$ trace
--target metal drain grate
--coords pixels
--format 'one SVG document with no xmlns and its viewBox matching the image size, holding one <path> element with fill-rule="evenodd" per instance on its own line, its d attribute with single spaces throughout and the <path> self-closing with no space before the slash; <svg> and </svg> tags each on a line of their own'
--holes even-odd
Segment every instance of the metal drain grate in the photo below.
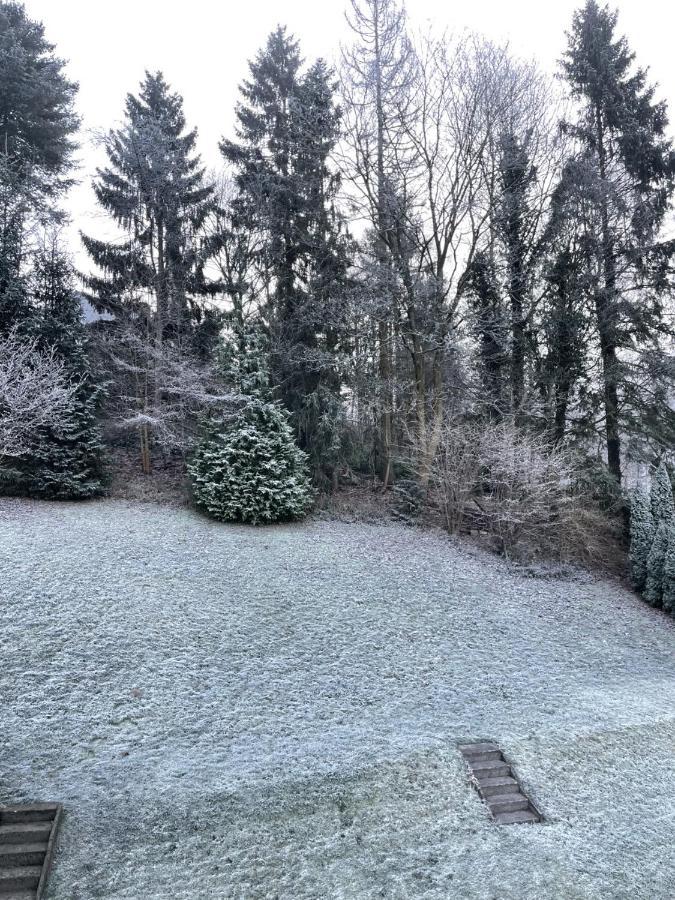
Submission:
<svg viewBox="0 0 675 900">
<path fill-rule="evenodd" d="M 0 808 L 0 900 L 40 900 L 44 891 L 54 849 L 56 834 L 62 811 L 60 804 L 41 804 Z"/>
<path fill-rule="evenodd" d="M 481 797 L 487 804 L 493 819 L 498 824 L 534 823 L 542 820 L 541 814 L 523 791 L 508 762 L 506 762 L 498 745 L 492 742 L 480 742 L 471 744 L 461 744 L 459 748 L 470 769 L 473 781 Z"/>
</svg>

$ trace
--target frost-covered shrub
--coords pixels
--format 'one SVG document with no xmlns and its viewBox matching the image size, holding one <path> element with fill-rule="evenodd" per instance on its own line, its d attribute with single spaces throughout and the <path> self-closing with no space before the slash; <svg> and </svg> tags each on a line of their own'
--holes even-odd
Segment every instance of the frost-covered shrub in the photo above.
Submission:
<svg viewBox="0 0 675 900">
<path fill-rule="evenodd" d="M 668 529 L 668 539 L 663 570 L 663 584 L 662 605 L 664 610 L 675 616 L 675 525 L 671 524 Z"/>
<path fill-rule="evenodd" d="M 647 574 L 644 593 L 644 599 L 651 605 L 657 607 L 662 605 L 665 557 L 668 545 L 670 525 L 662 520 L 658 525 L 648 558 L 647 567 Z"/>
<path fill-rule="evenodd" d="M 514 425 L 506 423 L 484 429 L 479 440 L 479 454 L 481 487 L 480 506 L 489 531 L 500 539 L 504 552 L 509 554 L 521 545 L 548 551 L 561 548 L 568 531 L 566 524 L 569 518 L 574 516 L 578 504 L 570 489 L 575 475 L 573 460 L 563 451 L 550 446 L 544 437 L 518 430 Z"/>
<path fill-rule="evenodd" d="M 429 483 L 431 496 L 441 512 L 446 529 L 452 534 L 459 533 L 464 525 L 469 510 L 476 507 L 472 499 L 480 489 L 481 453 L 481 437 L 486 429 L 475 423 L 456 421 L 451 421 L 444 426 L 430 473 Z"/>
<path fill-rule="evenodd" d="M 259 398 L 250 398 L 238 412 L 211 429 L 198 448 L 188 468 L 197 504 L 219 520 L 259 524 L 300 518 L 306 513 L 312 502 L 312 492 L 306 469 L 306 456 L 296 444 L 285 414 L 278 405 Z"/>
<path fill-rule="evenodd" d="M 647 574 L 648 559 L 655 532 L 654 520 L 652 515 L 650 500 L 645 491 L 638 488 L 633 493 L 631 497 L 630 518 L 630 567 L 632 581 L 637 591 L 644 591 Z"/>
<path fill-rule="evenodd" d="M 672 486 L 667 468 L 663 460 L 652 476 L 650 496 L 652 516 L 656 528 L 661 521 L 670 522 L 674 516 L 674 507 Z"/>
</svg>

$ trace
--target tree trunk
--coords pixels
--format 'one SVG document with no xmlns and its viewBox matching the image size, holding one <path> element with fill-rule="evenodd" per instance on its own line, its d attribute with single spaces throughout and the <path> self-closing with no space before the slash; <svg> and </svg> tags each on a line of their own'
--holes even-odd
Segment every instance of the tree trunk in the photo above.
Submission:
<svg viewBox="0 0 675 900">
<path fill-rule="evenodd" d="M 604 191 L 606 185 L 607 165 L 602 117 L 599 108 L 596 112 L 597 141 L 599 165 L 603 194 L 600 204 L 603 278 L 604 282 L 603 288 L 596 293 L 596 309 L 602 358 L 607 454 L 609 470 L 620 486 L 622 480 L 618 390 L 619 378 L 616 339 L 616 269 L 613 245 L 609 222 L 608 205 Z"/>
<path fill-rule="evenodd" d="M 391 372 L 391 355 L 387 323 L 380 320 L 378 324 L 379 372 L 381 386 L 380 397 L 380 435 L 379 446 L 381 475 L 384 489 L 388 486 L 392 473 L 392 421 Z"/>
<path fill-rule="evenodd" d="M 158 217 L 157 224 L 157 260 L 156 283 L 156 345 L 159 350 L 163 344 L 164 329 L 168 305 L 166 286 L 164 235 L 164 229 L 162 219 Z"/>
<path fill-rule="evenodd" d="M 512 335 L 511 364 L 512 412 L 517 423 L 522 418 L 522 407 L 524 395 L 525 343 L 525 332 L 523 314 L 523 307 L 522 286 L 519 279 L 513 286 L 511 294 Z"/>
<path fill-rule="evenodd" d="M 567 413 L 569 402 L 569 397 L 571 386 L 568 378 L 562 378 L 559 382 L 554 385 L 554 412 L 553 435 L 553 441 L 556 445 L 561 443 L 565 437 Z"/>
<path fill-rule="evenodd" d="M 379 7 L 377 2 L 374 7 L 374 24 L 375 84 L 377 128 L 377 198 L 377 253 L 379 264 L 385 269 L 389 263 L 386 250 L 387 217 L 385 207 L 384 148 L 384 111 L 383 107 Z M 379 375 L 381 388 L 380 403 L 379 469 L 385 490 L 392 477 L 392 409 L 393 405 L 391 393 L 391 353 L 389 329 L 387 319 L 381 318 L 378 327 L 379 361 Z M 384 309 L 379 314 L 384 317 Z"/>
</svg>

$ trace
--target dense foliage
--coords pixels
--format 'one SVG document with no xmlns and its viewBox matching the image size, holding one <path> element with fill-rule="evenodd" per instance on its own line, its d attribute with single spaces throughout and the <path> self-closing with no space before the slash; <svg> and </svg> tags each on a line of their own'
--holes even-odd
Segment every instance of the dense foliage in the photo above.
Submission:
<svg viewBox="0 0 675 900">
<path fill-rule="evenodd" d="M 199 446 L 188 468 L 196 502 L 215 518 L 224 521 L 238 521 L 257 525 L 300 518 L 307 512 L 312 500 L 312 492 L 307 472 L 306 455 L 297 446 L 286 416 L 278 404 L 253 397 L 227 420 L 211 424 L 208 435 Z"/>
<path fill-rule="evenodd" d="M 661 462 L 652 475 L 649 496 L 641 489 L 637 489 L 632 493 L 630 523 L 630 559 L 633 584 L 649 604 L 675 615 L 675 525 L 673 519 L 673 492 L 668 468 Z"/>
<path fill-rule="evenodd" d="M 88 496 L 102 487 L 101 420 L 111 449 L 130 453 L 142 474 L 190 462 L 196 500 L 220 517 L 262 521 L 298 515 L 306 506 L 305 462 L 313 488 L 328 492 L 358 481 L 397 490 L 416 516 L 430 511 L 449 528 L 490 532 L 506 553 L 521 545 L 595 547 L 598 532 L 617 547 L 628 526 L 628 497 L 644 471 L 655 469 L 650 499 L 632 492 L 630 571 L 636 588 L 662 600 L 673 501 L 669 475 L 675 438 L 672 306 L 675 247 L 664 226 L 674 206 L 675 162 L 666 109 L 621 33 L 616 12 L 588 0 L 573 15 L 557 82 L 495 42 L 410 33 L 403 0 L 348 0 L 349 38 L 335 70 L 323 60 L 305 60 L 297 39 L 281 25 L 270 34 L 241 81 L 233 130 L 219 141 L 224 171 L 207 176 L 181 96 L 159 72 L 149 72 L 125 100 L 123 121 L 104 136 L 105 164 L 97 171 L 93 192 L 109 223 L 104 235 L 81 235 L 92 267 L 81 279 L 98 320 L 83 329 L 72 272 L 53 236 L 70 173 L 78 123 L 73 107 L 76 91 L 39 23 L 31 21 L 21 3 L 0 0 L 0 336 L 38 342 L 18 360 L 58 358 L 76 391 L 70 415 L 39 429 L 6 469 L 5 483 L 34 496 Z M 248 484 L 245 502 L 236 501 L 235 470 Z M 247 452 L 265 468 L 240 466 Z"/>
<path fill-rule="evenodd" d="M 632 583 L 638 591 L 644 590 L 648 568 L 648 559 L 655 532 L 654 518 L 652 514 L 649 498 L 645 492 L 639 488 L 633 492 L 631 499 L 630 518 L 630 560 Z"/>
<path fill-rule="evenodd" d="M 21 4 L 4 2 L 0 4 L 0 144 L 2 151 L 0 162 L 0 337 L 11 335 L 16 356 L 27 358 L 19 343 L 30 348 L 37 363 L 50 359 L 69 394 L 58 415 L 48 418 L 25 406 L 33 421 L 22 446 L 15 446 L 0 459 L 0 484 L 3 490 L 53 499 L 81 499 L 102 491 L 103 447 L 97 413 L 102 387 L 92 372 L 78 297 L 74 289 L 72 267 L 58 246 L 59 200 L 68 186 L 78 120 L 74 112 L 76 86 L 64 76 L 64 64 L 45 37 L 42 25 L 30 20 Z M 0 398 L 0 417 L 12 417 L 6 399 Z"/>
</svg>

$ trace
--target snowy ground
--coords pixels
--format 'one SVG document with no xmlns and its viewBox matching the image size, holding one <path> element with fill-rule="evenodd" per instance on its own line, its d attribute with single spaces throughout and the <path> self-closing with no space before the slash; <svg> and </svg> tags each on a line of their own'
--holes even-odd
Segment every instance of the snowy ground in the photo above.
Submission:
<svg viewBox="0 0 675 900">
<path fill-rule="evenodd" d="M 675 896 L 675 624 L 619 587 L 582 577 L 547 581 L 518 574 L 501 561 L 451 544 L 444 536 L 397 527 L 320 522 L 260 530 L 214 524 L 189 511 L 110 501 L 77 506 L 1 501 L 0 514 L 0 802 L 60 800 L 67 810 L 47 900 L 175 900 L 179 898 L 424 898 L 670 900 Z M 466 780 L 456 742 L 481 738 L 498 739 L 548 819 L 546 825 L 496 827 Z"/>
</svg>

